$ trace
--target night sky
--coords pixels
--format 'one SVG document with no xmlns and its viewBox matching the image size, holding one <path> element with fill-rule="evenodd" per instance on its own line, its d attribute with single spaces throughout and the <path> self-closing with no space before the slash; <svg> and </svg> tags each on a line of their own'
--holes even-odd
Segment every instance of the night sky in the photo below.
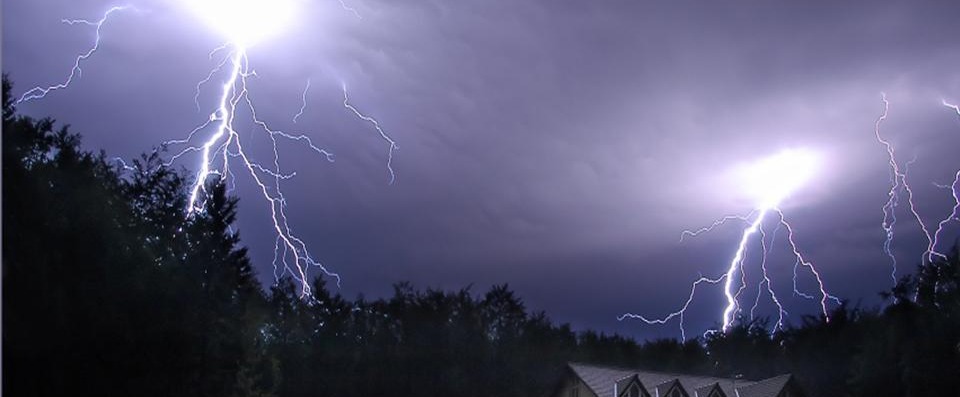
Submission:
<svg viewBox="0 0 960 397">
<path fill-rule="evenodd" d="M 939 101 L 960 102 L 960 4 L 950 1 L 868 1 L 739 2 L 544 0 L 343 0 L 363 16 L 359 19 L 334 0 L 310 0 L 285 32 L 249 48 L 250 61 L 257 74 L 249 86 L 260 117 L 280 129 L 303 133 L 337 156 L 332 164 L 298 144 L 281 144 L 283 168 L 299 174 L 284 185 L 291 225 L 321 261 L 343 277 L 341 292 L 348 297 L 390 295 L 394 283 L 407 280 L 417 286 L 456 289 L 470 285 L 479 294 L 493 284 L 507 283 L 533 308 L 580 329 L 591 328 L 639 337 L 680 336 L 676 321 L 660 327 L 615 319 L 626 311 L 661 317 L 681 306 L 698 274 L 720 276 L 732 257 L 743 227 L 734 223 L 680 244 L 681 231 L 708 225 L 724 215 L 750 213 L 752 205 L 728 170 L 792 147 L 818 151 L 825 161 L 817 178 L 781 205 L 795 229 L 799 248 L 819 269 L 831 294 L 868 306 L 881 304 L 877 293 L 891 286 L 891 262 L 883 252 L 882 210 L 890 183 L 886 152 L 874 137 L 874 124 L 882 111 L 881 91 L 890 99 L 890 116 L 881 129 L 907 164 L 920 214 L 931 225 L 948 215 L 953 203 L 949 192 L 933 184 L 950 184 L 959 165 L 960 117 Z M 207 54 L 225 40 L 174 0 L 128 0 L 142 11 L 124 13 L 104 24 L 101 48 L 72 87 L 18 107 L 25 115 L 53 116 L 84 136 L 85 147 L 130 159 L 168 140 L 182 138 L 208 117 L 217 96 L 215 84 L 201 90 L 199 113 L 194 104 L 195 87 L 216 65 Z M 61 24 L 61 18 L 98 19 L 114 2 L 97 0 L 4 0 L 2 69 L 15 80 L 15 93 L 62 81 L 76 57 L 92 43 L 92 28 Z M 264 282 L 272 281 L 273 237 L 265 204 L 247 177 L 239 173 L 236 194 L 242 199 L 238 228 Z M 777 290 L 794 319 L 817 312 L 818 303 L 792 295 L 793 262 L 780 234 L 768 261 Z M 901 205 L 894 244 L 902 276 L 914 271 L 927 242 Z M 720 287 L 702 288 L 685 320 L 693 335 L 718 323 L 723 304 Z M 341 83 L 347 85 L 353 105 L 378 120 L 400 146 L 395 155 L 396 183 L 390 186 L 386 163 L 388 148 L 372 128 L 342 107 Z M 237 125 L 249 146 L 262 138 L 242 120 Z M 305 114 L 293 123 L 307 79 L 311 81 Z M 255 158 L 269 159 L 269 148 L 248 146 Z M 813 280 L 801 272 L 798 287 L 812 293 Z M 177 165 L 193 172 L 197 159 L 184 157 Z M 944 250 L 960 235 L 960 228 L 951 227 Z M 760 306 L 765 316 L 775 313 L 765 299 Z M 752 303 L 756 286 L 744 295 Z"/>
</svg>

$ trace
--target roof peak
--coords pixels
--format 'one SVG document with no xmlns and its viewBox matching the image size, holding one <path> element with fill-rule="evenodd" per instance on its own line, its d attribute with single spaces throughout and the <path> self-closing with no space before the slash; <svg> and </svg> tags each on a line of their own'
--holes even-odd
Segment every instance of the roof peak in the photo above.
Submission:
<svg viewBox="0 0 960 397">
<path fill-rule="evenodd" d="M 791 382 L 792 374 L 783 374 L 757 381 L 732 378 L 723 378 L 704 375 L 692 375 L 679 373 L 656 371 L 607 365 L 601 365 L 572 361 L 567 363 L 568 368 L 599 397 L 610 397 L 619 389 L 635 379 L 645 388 L 650 388 L 651 393 L 655 390 L 659 392 L 664 388 L 677 384 L 683 389 L 696 395 L 698 390 L 708 390 L 714 387 L 718 387 L 722 395 L 732 397 L 775 397 Z"/>
<path fill-rule="evenodd" d="M 669 372 L 665 371 L 649 370 L 641 368 L 635 368 L 601 364 L 597 364 L 574 361 L 569 361 L 566 365 L 571 366 L 577 365 L 587 367 L 635 373 L 642 373 L 660 375 L 674 377 L 690 377 L 705 378 L 729 381 L 734 382 L 752 383 L 764 381 L 786 376 L 792 376 L 788 373 L 780 374 L 765 378 L 759 379 L 752 379 L 729 377 L 715 376 L 707 374 Z"/>
</svg>

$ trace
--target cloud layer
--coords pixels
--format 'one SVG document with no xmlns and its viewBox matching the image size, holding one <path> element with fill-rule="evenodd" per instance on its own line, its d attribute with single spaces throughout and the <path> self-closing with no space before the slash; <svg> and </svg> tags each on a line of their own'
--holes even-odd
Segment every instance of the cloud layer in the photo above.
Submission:
<svg viewBox="0 0 960 397">
<path fill-rule="evenodd" d="M 614 320 L 624 310 L 662 315 L 681 304 L 698 273 L 719 275 L 734 250 L 739 230 L 731 227 L 679 244 L 680 231 L 705 225 L 726 214 L 750 212 L 750 201 L 737 191 L 728 171 L 740 164 L 789 148 L 810 148 L 825 154 L 827 171 L 783 206 L 796 225 L 800 246 L 820 268 L 835 295 L 874 305 L 876 292 L 889 286 L 889 264 L 882 252 L 881 211 L 889 181 L 884 149 L 873 138 L 873 125 L 881 110 L 880 92 L 888 93 L 892 115 L 883 129 L 906 161 L 917 157 L 910 171 L 926 218 L 939 220 L 949 212 L 949 195 L 930 184 L 952 180 L 960 134 L 958 119 L 939 105 L 941 98 L 960 100 L 959 6 L 945 2 L 793 2 L 745 1 L 732 5 L 703 2 L 533 0 L 433 1 L 343 0 L 363 17 L 359 19 L 334 0 L 308 2 L 288 33 L 250 49 L 250 58 L 259 75 L 250 86 L 261 117 L 279 127 L 307 133 L 338 156 L 332 165 L 291 144 L 282 165 L 299 175 L 285 185 L 292 225 L 326 264 L 344 275 L 344 294 L 384 295 L 395 281 L 410 280 L 421 286 L 457 287 L 509 282 L 533 306 L 564 322 L 645 337 L 677 335 L 676 324 L 657 328 Z M 144 11 L 122 16 L 105 27 L 101 52 L 85 64 L 83 77 L 71 89 L 20 107 L 26 113 L 55 116 L 85 135 L 88 146 L 129 158 L 166 140 L 182 137 L 207 116 L 193 107 L 194 86 L 215 66 L 206 55 L 223 40 L 172 0 L 133 3 Z M 46 0 L 3 4 L 3 66 L 21 89 L 58 80 L 92 37 L 88 29 L 58 23 L 62 17 L 96 17 L 112 3 L 96 0 Z M 267 280 L 273 242 L 261 204 L 241 179 L 241 234 Z M 341 107 L 340 85 L 346 84 L 357 107 L 380 120 L 401 146 L 396 155 L 397 184 L 387 185 L 386 146 L 367 125 Z M 687 321 L 688 330 L 718 322 L 721 291 L 705 289 Z M 924 246 L 915 227 L 903 220 L 896 245 L 905 273 L 912 270 Z M 312 82 L 306 113 L 293 124 L 306 80 Z M 815 311 L 817 305 L 794 299 L 797 315 Z M 793 262 L 780 257 L 778 274 L 787 278 Z M 210 104 L 216 94 L 207 87 L 200 104 Z M 782 279 L 783 294 L 789 295 L 789 278 Z"/>
</svg>

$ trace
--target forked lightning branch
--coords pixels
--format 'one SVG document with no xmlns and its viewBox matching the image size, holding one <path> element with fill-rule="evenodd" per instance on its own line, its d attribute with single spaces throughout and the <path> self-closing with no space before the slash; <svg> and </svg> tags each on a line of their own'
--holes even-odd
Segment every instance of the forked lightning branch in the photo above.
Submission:
<svg viewBox="0 0 960 397">
<path fill-rule="evenodd" d="M 816 301 L 829 322 L 828 303 L 832 301 L 839 303 L 839 299 L 828 292 L 823 279 L 814 264 L 804 257 L 797 244 L 793 227 L 786 219 L 780 205 L 806 183 L 815 178 L 820 166 L 821 159 L 818 154 L 809 150 L 796 149 L 784 151 L 742 167 L 735 172 L 741 183 L 740 190 L 755 201 L 756 209 L 744 216 L 725 216 L 708 226 L 692 231 L 683 231 L 682 238 L 695 237 L 730 222 L 740 222 L 746 225 L 742 233 L 733 255 L 724 273 L 711 277 L 701 276 L 692 284 L 688 297 L 677 310 L 661 317 L 653 317 L 632 313 L 622 314 L 619 320 L 636 319 L 649 324 L 664 324 L 674 319 L 680 323 L 681 339 L 686 339 L 685 316 L 694 300 L 698 288 L 703 284 L 722 285 L 725 305 L 719 319 L 722 331 L 728 330 L 739 316 L 744 315 L 746 306 L 740 301 L 748 287 L 747 275 L 747 254 L 752 241 L 758 240 L 761 247 L 760 271 L 762 276 L 758 282 L 756 299 L 749 311 L 751 317 L 755 315 L 760 298 L 765 291 L 777 309 L 777 319 L 773 329 L 782 329 L 787 311 L 777 294 L 768 270 L 768 250 L 780 230 L 785 230 L 787 243 L 794 259 L 794 294 Z M 797 283 L 798 267 L 807 270 L 817 285 L 818 291 L 812 295 L 799 290 Z M 768 221 L 776 221 L 776 228 L 768 233 L 764 228 Z"/>
<path fill-rule="evenodd" d="M 199 157 L 186 211 L 187 217 L 204 208 L 204 189 L 211 180 L 236 181 L 236 171 L 243 171 L 255 185 L 267 207 L 272 223 L 271 228 L 276 237 L 274 259 L 275 277 L 289 276 L 298 281 L 302 296 L 310 293 L 310 274 L 312 269 L 317 269 L 340 283 L 340 276 L 326 267 L 310 252 L 305 241 L 295 234 L 287 213 L 288 202 L 281 187 L 282 183 L 294 177 L 297 173 L 284 170 L 281 166 L 282 155 L 277 142 L 288 140 L 303 145 L 316 153 L 321 160 L 333 162 L 333 154 L 314 143 L 310 135 L 288 132 L 273 128 L 258 116 L 248 85 L 248 79 L 256 75 L 251 65 L 251 48 L 277 38 L 297 14 L 301 0 L 182 0 L 180 8 L 191 13 L 222 35 L 226 42 L 211 52 L 210 59 L 218 59 L 210 73 L 198 83 L 195 98 L 198 111 L 204 107 L 199 101 L 200 91 L 206 84 L 215 85 L 218 91 L 217 102 L 209 106 L 210 112 L 203 122 L 183 138 L 165 141 L 162 146 L 174 151 L 167 166 L 192 154 Z M 16 103 L 40 99 L 56 91 L 68 88 L 74 80 L 81 78 L 83 64 L 97 53 L 104 41 L 104 30 L 109 21 L 125 12 L 142 12 L 133 5 L 111 7 L 97 20 L 63 20 L 64 24 L 92 27 L 95 33 L 92 46 L 77 57 L 66 78 L 61 82 L 52 85 L 34 87 L 21 95 Z M 253 160 L 236 126 L 237 110 L 242 107 L 249 113 L 253 125 L 270 140 L 272 161 L 264 163 Z M 389 183 L 393 183 L 396 175 L 392 163 L 397 144 L 382 127 L 379 121 L 363 113 L 349 101 L 345 84 L 343 84 L 343 106 L 348 112 L 369 125 L 385 143 Z M 298 118 L 305 111 L 307 90 L 303 94 L 303 106 L 297 113 Z M 359 16 L 356 10 L 341 2 L 345 11 Z"/>
</svg>

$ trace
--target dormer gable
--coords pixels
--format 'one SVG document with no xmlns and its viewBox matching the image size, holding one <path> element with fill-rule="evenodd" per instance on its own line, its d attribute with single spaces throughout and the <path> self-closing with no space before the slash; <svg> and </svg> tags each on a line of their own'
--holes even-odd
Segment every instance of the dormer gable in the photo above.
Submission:
<svg viewBox="0 0 960 397">
<path fill-rule="evenodd" d="M 689 395 L 683 387 L 678 379 L 674 379 L 660 384 L 655 387 L 655 397 L 690 397 Z"/>
<path fill-rule="evenodd" d="M 617 382 L 617 397 L 651 397 L 650 394 L 640 381 L 638 375 L 633 375 L 629 377 L 621 380 Z"/>
<path fill-rule="evenodd" d="M 694 390 L 694 397 L 727 397 L 717 382 L 712 384 L 706 385 L 698 388 Z"/>
</svg>

